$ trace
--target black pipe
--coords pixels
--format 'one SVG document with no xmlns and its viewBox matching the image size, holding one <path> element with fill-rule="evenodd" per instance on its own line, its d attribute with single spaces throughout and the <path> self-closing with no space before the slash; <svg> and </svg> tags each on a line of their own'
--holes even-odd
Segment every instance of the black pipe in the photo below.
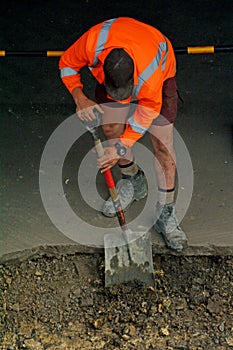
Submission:
<svg viewBox="0 0 233 350">
<path fill-rule="evenodd" d="M 233 45 L 227 45 L 223 46 L 196 46 L 182 47 L 178 47 L 174 48 L 175 53 L 178 54 L 196 54 L 215 53 L 220 53 L 233 52 Z"/>
<path fill-rule="evenodd" d="M 226 53 L 233 52 L 233 45 L 225 45 L 223 46 L 197 46 L 179 47 L 175 47 L 174 50 L 176 54 L 200 54 L 221 53 Z M 61 56 L 64 51 L 60 50 L 55 50 L 33 51 L 32 50 L 26 51 L 22 51 L 0 50 L 0 57 L 57 57 Z"/>
<path fill-rule="evenodd" d="M 13 51 L 9 50 L 3 51 L 5 50 L 0 50 L 0 57 L 57 57 L 61 56 L 64 51 L 60 50 L 54 50 L 34 51 L 30 50 L 20 51 Z"/>
</svg>

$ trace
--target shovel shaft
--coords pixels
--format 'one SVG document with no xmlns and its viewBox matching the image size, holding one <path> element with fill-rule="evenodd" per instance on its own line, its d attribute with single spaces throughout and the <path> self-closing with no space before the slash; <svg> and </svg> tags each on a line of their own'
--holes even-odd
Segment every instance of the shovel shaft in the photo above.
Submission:
<svg viewBox="0 0 233 350">
<path fill-rule="evenodd" d="M 116 189 L 114 180 L 110 169 L 103 173 L 109 192 L 110 195 L 113 202 L 113 203 L 116 213 L 119 223 L 123 231 L 127 230 L 127 226 L 124 213 L 123 210 L 119 197 L 118 193 Z"/>
<path fill-rule="evenodd" d="M 109 190 L 110 195 L 112 199 L 114 206 L 117 215 L 118 221 L 123 231 L 125 231 L 127 230 L 127 226 L 126 222 L 125 217 L 121 203 L 115 186 L 112 188 L 108 188 Z M 106 180 L 106 177 L 105 178 Z"/>
<path fill-rule="evenodd" d="M 113 178 L 112 173 L 110 169 L 107 169 L 103 174 L 105 178 L 105 181 L 109 191 L 109 193 L 113 202 L 119 223 L 123 231 L 127 231 L 127 226 L 124 213 L 123 210 L 119 197 L 118 193 L 116 189 L 115 182 Z M 102 157 L 104 154 L 104 149 L 103 147 L 100 139 L 96 140 L 94 140 L 95 147 L 98 157 Z"/>
<path fill-rule="evenodd" d="M 113 202 L 117 217 L 123 233 L 127 231 L 128 230 L 122 206 L 120 200 L 110 168 L 104 172 L 103 173 L 107 187 L 108 187 L 109 193 Z M 98 135 L 98 126 L 101 124 L 98 122 L 96 123 L 82 122 L 82 125 L 91 133 L 92 137 L 95 147 L 98 158 L 104 156 L 104 149 L 100 139 Z M 93 111 L 98 121 L 99 120 L 100 122 L 102 114 L 96 109 L 93 110 Z"/>
<path fill-rule="evenodd" d="M 98 140 L 94 140 L 95 147 L 98 157 L 99 158 L 103 156 L 104 154 L 104 149 L 103 147 L 100 139 L 96 139 Z"/>
</svg>

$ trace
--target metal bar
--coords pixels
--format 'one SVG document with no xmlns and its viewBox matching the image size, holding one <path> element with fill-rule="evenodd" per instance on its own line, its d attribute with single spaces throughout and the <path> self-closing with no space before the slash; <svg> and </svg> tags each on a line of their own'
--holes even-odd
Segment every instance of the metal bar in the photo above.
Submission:
<svg viewBox="0 0 233 350">
<path fill-rule="evenodd" d="M 226 46 L 198 46 L 180 47 L 174 48 L 175 53 L 180 54 L 185 54 L 183 53 L 190 54 L 203 54 L 216 53 L 220 53 L 233 52 L 233 45 L 230 45 Z"/>
<path fill-rule="evenodd" d="M 57 57 L 61 56 L 64 51 L 53 50 L 43 51 L 12 51 L 8 50 L 8 51 L 1 50 L 0 53 L 0 57 Z"/>
<path fill-rule="evenodd" d="M 174 50 L 176 54 L 201 54 L 226 53 L 233 52 L 233 45 L 227 45 L 223 46 L 197 46 L 179 47 L 175 47 Z M 29 50 L 31 51 L 18 51 L 4 50 L 0 50 L 0 57 L 60 57 L 63 53 L 65 51 L 59 50 L 53 50 L 35 51 Z"/>
</svg>

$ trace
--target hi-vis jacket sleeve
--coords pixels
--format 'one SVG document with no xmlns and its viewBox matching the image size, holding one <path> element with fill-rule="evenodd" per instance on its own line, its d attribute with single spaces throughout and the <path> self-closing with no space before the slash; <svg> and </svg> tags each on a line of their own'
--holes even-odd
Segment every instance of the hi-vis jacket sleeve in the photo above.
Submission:
<svg viewBox="0 0 233 350">
<path fill-rule="evenodd" d="M 81 80 L 80 71 L 83 67 L 90 64 L 90 55 L 87 51 L 88 32 L 84 33 L 78 40 L 63 53 L 60 59 L 59 63 L 59 67 L 62 80 L 66 87 L 71 94 L 75 87 L 83 87 Z"/>
</svg>

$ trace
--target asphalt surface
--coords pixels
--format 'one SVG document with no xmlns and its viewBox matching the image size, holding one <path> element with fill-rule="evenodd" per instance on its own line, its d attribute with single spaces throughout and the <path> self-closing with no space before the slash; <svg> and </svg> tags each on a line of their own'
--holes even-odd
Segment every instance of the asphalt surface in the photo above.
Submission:
<svg viewBox="0 0 233 350">
<path fill-rule="evenodd" d="M 79 174 L 83 160 L 92 147 L 91 137 L 87 133 L 75 139 L 76 127 L 78 136 L 81 126 L 74 122 L 73 114 L 75 109 L 72 99 L 59 78 L 58 58 L 34 57 L 0 57 L 1 91 L 1 185 L 1 261 L 45 253 L 80 252 L 96 252 L 100 249 L 103 232 L 118 230 L 117 220 L 104 218 L 99 211 L 108 191 L 100 174 L 96 175 L 97 190 L 89 174 L 96 174 L 95 155 L 89 155 L 84 173 Z M 233 53 L 219 53 L 198 55 L 177 55 L 177 78 L 181 99 L 179 103 L 179 115 L 176 125 L 176 141 L 179 179 L 178 188 L 179 203 L 177 209 L 181 224 L 189 239 L 189 249 L 183 254 L 192 255 L 208 254 L 233 255 L 233 214 L 232 207 L 233 191 L 232 172 L 233 94 L 232 71 Z M 2 3 L 0 27 L 3 34 L 0 41 L 0 50 L 64 50 L 91 26 L 105 19 L 120 16 L 130 16 L 155 26 L 171 39 L 174 47 L 206 45 L 231 45 L 233 32 L 232 19 L 232 4 L 213 1 L 197 1 L 193 3 L 170 1 L 153 2 L 147 0 L 146 7 L 142 1 L 118 1 L 113 3 L 96 1 L 57 2 L 42 3 L 9 1 Z M 168 252 L 161 238 L 152 228 L 156 192 L 153 199 L 153 180 L 150 180 L 151 189 L 150 198 L 134 204 L 127 214 L 127 219 L 135 229 L 146 228 L 151 230 L 154 252 Z M 63 165 L 52 167 L 60 160 L 55 149 L 46 169 L 41 166 L 41 161 L 51 136 L 55 132 L 56 137 L 55 148 L 63 145 L 62 140 L 69 146 Z M 47 192 L 55 212 L 55 220 L 43 205 L 39 180 L 47 176 Z M 54 197 L 53 187 L 55 182 L 54 171 L 59 168 L 61 172 L 60 181 L 65 192 Z M 63 194 L 75 216 L 74 222 L 59 205 Z M 95 81 L 84 71 L 87 93 L 91 96 Z M 149 152 L 151 148 L 148 135 L 139 142 Z M 62 129 L 62 135 L 57 137 L 57 128 L 70 120 L 72 125 Z M 90 202 L 81 196 L 79 179 Z M 139 157 L 146 172 L 151 163 L 142 161 L 139 150 Z M 113 175 L 119 176 L 116 168 Z"/>
</svg>

